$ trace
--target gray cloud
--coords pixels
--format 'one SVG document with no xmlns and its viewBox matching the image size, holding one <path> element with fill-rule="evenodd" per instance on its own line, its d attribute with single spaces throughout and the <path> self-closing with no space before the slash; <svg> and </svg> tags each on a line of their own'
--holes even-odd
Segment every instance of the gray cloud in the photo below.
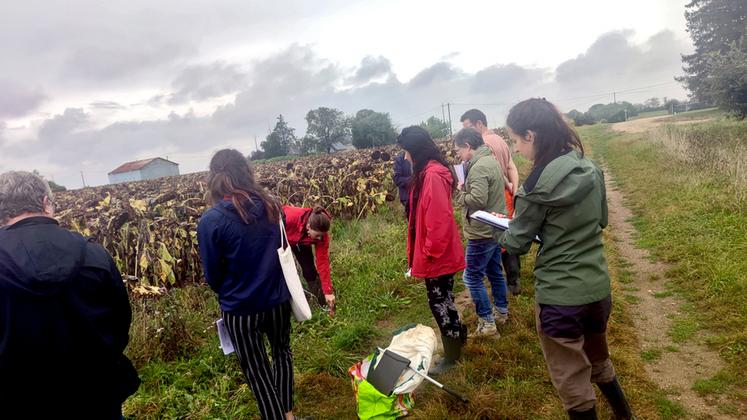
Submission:
<svg viewBox="0 0 747 420">
<path fill-rule="evenodd" d="M 306 129 L 304 117 L 308 110 L 321 106 L 337 107 L 350 115 L 363 107 L 388 112 L 400 127 L 417 123 L 432 115 L 441 116 L 441 104 L 450 102 L 454 122 L 467 108 L 478 107 L 487 113 L 490 125 L 501 125 L 510 105 L 529 96 L 544 96 L 554 101 L 563 109 L 588 107 L 592 103 L 580 104 L 563 98 L 607 92 L 610 84 L 621 81 L 604 76 L 606 72 L 622 78 L 629 87 L 649 85 L 669 80 L 679 71 L 679 63 L 668 57 L 677 53 L 679 42 L 669 33 L 658 34 L 642 45 L 632 44 L 630 34 L 616 33 L 603 36 L 581 55 L 564 63 L 555 70 L 524 67 L 514 64 L 496 64 L 471 74 L 449 63 L 439 62 L 425 68 L 408 82 L 401 82 L 391 70 L 385 57 L 365 58 L 356 69 L 347 69 L 318 56 L 310 46 L 293 45 L 270 56 L 247 63 L 214 63 L 202 66 L 183 67 L 172 87 L 176 91 L 167 91 L 153 100 L 165 107 L 176 93 L 184 100 L 196 101 L 238 91 L 235 100 L 218 108 L 211 114 L 200 116 L 190 113 L 146 121 L 122 121 L 100 128 L 92 120 L 95 114 L 72 108 L 43 122 L 34 138 L 4 146 L 4 156 L 16 156 L 19 161 L 32 150 L 39 152 L 38 160 L 57 168 L 69 168 L 68 172 L 52 173 L 59 181 L 74 187 L 80 184 L 78 171 L 83 167 L 89 182 L 106 183 L 106 173 L 123 162 L 157 153 L 189 154 L 196 156 L 192 162 L 181 162 L 183 172 L 205 169 L 212 149 L 229 144 L 247 153 L 253 149 L 255 134 L 261 138 L 267 133 L 278 114 L 282 113 L 299 135 Z M 357 76 L 374 81 L 346 88 L 340 88 Z M 643 93 L 626 99 L 641 100 L 654 94 Z M 98 108 L 116 107 L 101 100 Z"/>
<path fill-rule="evenodd" d="M 364 84 L 374 79 L 391 75 L 392 71 L 391 67 L 391 63 L 386 57 L 380 56 L 376 57 L 372 56 L 366 56 L 362 61 L 359 67 L 350 79 L 351 82 L 358 84 Z"/>
<path fill-rule="evenodd" d="M 179 153 L 188 153 L 205 150 L 238 137 L 245 137 L 244 133 L 236 132 L 214 124 L 210 117 L 198 117 L 191 113 L 180 115 L 173 113 L 166 119 L 145 121 L 124 121 L 115 123 L 102 128 L 92 128 L 90 124 L 90 116 L 81 109 L 69 109 L 47 120 L 42 124 L 35 139 L 13 143 L 3 148 L 7 155 L 22 158 L 32 153 L 39 161 L 53 166 L 70 168 L 69 172 L 55 174 L 60 181 L 68 185 L 76 185 L 80 184 L 78 170 L 85 170 L 88 183 L 97 184 L 106 183 L 106 174 L 121 163 L 152 153 L 168 152 Z M 204 168 L 200 166 L 191 170 L 196 170 Z"/>
<path fill-rule="evenodd" d="M 127 108 L 127 107 L 117 102 L 113 101 L 94 101 L 90 102 L 88 106 L 93 109 L 108 110 L 122 110 Z"/>
<path fill-rule="evenodd" d="M 196 53 L 197 48 L 189 44 L 172 42 L 156 43 L 151 41 L 140 45 L 125 45 L 117 47 L 101 45 L 88 45 L 75 49 L 67 58 L 62 66 L 61 77 L 68 80 L 72 79 L 88 83 L 93 82 L 107 82 L 115 80 L 132 78 L 138 76 L 143 72 L 151 72 L 178 59 L 190 56 Z"/>
<path fill-rule="evenodd" d="M 249 74 L 251 82 L 249 86 L 238 94 L 234 103 L 219 108 L 212 117 L 220 124 L 235 127 L 249 127 L 253 125 L 264 124 L 269 120 L 273 120 L 280 113 L 287 114 L 290 109 L 305 113 L 311 107 L 324 106 L 326 102 L 335 97 L 335 86 L 343 76 L 343 70 L 337 65 L 317 56 L 309 46 L 293 45 L 271 57 L 253 62 Z"/>
<path fill-rule="evenodd" d="M 653 36 L 645 44 L 637 45 L 630 41 L 633 33 L 629 31 L 619 31 L 602 35 L 590 46 L 586 52 L 573 59 L 561 63 L 556 70 L 556 81 L 562 86 L 573 88 L 583 86 L 589 89 L 610 89 L 625 87 L 618 84 L 624 83 L 629 86 L 636 86 L 645 80 L 664 81 L 672 81 L 674 76 L 681 73 L 681 53 L 689 49 L 688 43 L 677 39 L 671 31 L 663 31 Z"/>
<path fill-rule="evenodd" d="M 50 140 L 55 142 L 60 138 L 80 128 L 83 128 L 89 120 L 89 116 L 80 108 L 67 108 L 62 115 L 56 115 L 42 123 L 39 129 L 38 136 L 39 140 L 44 141 Z M 62 147 L 68 147 L 71 145 L 65 145 Z"/>
<path fill-rule="evenodd" d="M 471 85 L 471 91 L 475 93 L 504 94 L 508 91 L 515 91 L 525 87 L 543 82 L 546 77 L 548 72 L 542 69 L 526 68 L 512 63 L 505 65 L 495 65 L 479 71 L 474 76 Z"/>
<path fill-rule="evenodd" d="M 184 103 L 192 100 L 200 101 L 236 92 L 247 84 L 247 73 L 241 70 L 238 65 L 225 63 L 219 61 L 205 65 L 193 65 L 186 67 L 171 85 L 177 90 L 168 97 L 168 103 L 172 105 Z"/>
<path fill-rule="evenodd" d="M 38 88 L 32 89 L 25 87 L 19 83 L 0 79 L 0 118 L 10 118 L 23 116 L 36 109 L 46 98 L 42 91 Z"/>
<path fill-rule="evenodd" d="M 428 87 L 440 83 L 452 81 L 456 79 L 462 75 L 460 71 L 451 64 L 446 62 L 438 62 L 416 74 L 409 82 L 409 86 L 416 89 Z"/>
<path fill-rule="evenodd" d="M 107 2 L 88 0 L 70 0 L 65 2 L 8 1 L 0 3 L 0 55 L 4 59 L 0 71 L 0 79 L 21 80 L 34 86 L 42 86 L 47 94 L 54 97 L 66 94 L 79 95 L 87 90 L 93 91 L 103 86 L 111 88 L 113 82 L 154 86 L 162 86 L 183 70 L 186 64 L 198 62 L 201 54 L 248 40 L 266 40 L 279 30 L 276 21 L 288 27 L 297 27 L 300 20 L 309 19 L 351 6 L 351 1 L 341 0 L 267 2 L 258 0 L 232 0 L 186 4 L 179 0 L 164 0 L 156 3 L 146 0 L 130 0 L 113 7 Z"/>
</svg>

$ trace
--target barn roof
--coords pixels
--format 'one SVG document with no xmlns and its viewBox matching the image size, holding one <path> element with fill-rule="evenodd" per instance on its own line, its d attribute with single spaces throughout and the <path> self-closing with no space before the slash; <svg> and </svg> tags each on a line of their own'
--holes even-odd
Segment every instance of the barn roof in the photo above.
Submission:
<svg viewBox="0 0 747 420">
<path fill-rule="evenodd" d="M 147 159 L 134 161 L 125 163 L 115 169 L 108 174 L 110 175 L 124 173 L 140 170 L 149 164 L 156 160 L 161 160 L 177 165 L 179 164 L 159 157 Z"/>
</svg>

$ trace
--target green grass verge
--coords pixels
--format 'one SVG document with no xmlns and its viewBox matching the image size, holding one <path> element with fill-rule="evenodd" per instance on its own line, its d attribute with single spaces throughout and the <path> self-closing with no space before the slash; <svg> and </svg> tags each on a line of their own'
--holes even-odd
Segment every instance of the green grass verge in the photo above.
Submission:
<svg viewBox="0 0 747 420">
<path fill-rule="evenodd" d="M 405 227 L 398 208 L 363 220 L 335 222 L 333 230 L 332 267 L 339 305 L 335 319 L 319 315 L 304 324 L 294 324 L 293 345 L 296 374 L 296 413 L 323 419 L 356 419 L 356 404 L 346 370 L 377 346 L 387 346 L 394 330 L 413 321 L 436 327 L 428 308 L 425 288 L 421 280 L 405 278 Z M 212 323 L 220 315 L 214 294 L 206 286 L 190 286 L 157 299 L 138 299 L 134 301 L 134 320 L 128 353 L 135 361 L 143 380 L 140 390 L 124 404 L 127 418 L 148 419 L 172 418 L 201 419 L 257 418 L 256 403 L 242 377 L 235 356 L 224 356 L 219 349 Z M 427 383 L 417 390 L 413 419 L 535 418 L 542 419 L 562 418 L 565 414 L 549 379 L 534 328 L 534 301 L 531 281 L 533 258 L 530 254 L 523 262 L 524 295 L 510 298 L 511 321 L 500 330 L 500 339 L 473 338 L 467 343 L 461 365 L 442 379 L 445 383 L 468 396 L 471 402 L 465 406 Z M 659 414 L 659 391 L 645 376 L 635 331 L 623 300 L 616 300 L 610 324 L 610 346 L 616 369 L 636 411 L 643 418 L 657 418 Z M 464 318 L 472 331 L 477 319 L 473 310 L 467 309 Z M 610 418 L 609 408 L 600 400 L 601 418 Z M 611 262 L 611 270 L 616 289 L 620 270 Z M 457 280 L 457 293 L 464 288 Z"/>
<path fill-rule="evenodd" d="M 674 321 L 670 336 L 677 342 L 692 338 L 699 329 L 707 328 L 712 336 L 708 343 L 724 358 L 726 366 L 720 376 L 727 385 L 724 393 L 732 396 L 743 408 L 747 405 L 747 293 L 747 209 L 727 174 L 720 176 L 703 165 L 693 166 L 674 158 L 646 134 L 620 134 L 612 132 L 608 126 L 599 125 L 580 129 L 581 137 L 593 148 L 595 157 L 603 159 L 610 169 L 617 183 L 625 192 L 628 203 L 635 213 L 634 224 L 637 228 L 639 245 L 650 249 L 654 256 L 670 264 L 670 287 L 689 302 Z M 708 123 L 707 127 L 721 126 L 720 130 L 712 129 L 711 144 L 702 147 L 718 147 L 720 143 L 740 141 L 733 133 L 747 133 L 747 123 L 721 121 Z M 691 129 L 700 136 L 704 128 L 697 123 Z M 718 133 L 729 133 L 728 139 L 718 139 Z M 700 117 L 717 111 L 707 110 L 699 113 Z"/>
</svg>

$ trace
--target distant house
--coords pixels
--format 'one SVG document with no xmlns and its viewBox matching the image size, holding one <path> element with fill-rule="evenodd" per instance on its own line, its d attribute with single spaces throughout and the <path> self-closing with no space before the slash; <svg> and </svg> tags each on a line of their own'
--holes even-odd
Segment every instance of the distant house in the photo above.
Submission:
<svg viewBox="0 0 747 420">
<path fill-rule="evenodd" d="M 179 169 L 177 163 L 159 157 L 148 159 L 128 162 L 116 168 L 108 174 L 109 182 L 111 184 L 152 179 L 169 176 L 179 175 Z"/>
<path fill-rule="evenodd" d="M 332 144 L 331 149 L 332 153 L 341 152 L 343 151 L 354 150 L 355 148 L 352 143 L 352 135 L 346 135 L 343 140 Z"/>
</svg>

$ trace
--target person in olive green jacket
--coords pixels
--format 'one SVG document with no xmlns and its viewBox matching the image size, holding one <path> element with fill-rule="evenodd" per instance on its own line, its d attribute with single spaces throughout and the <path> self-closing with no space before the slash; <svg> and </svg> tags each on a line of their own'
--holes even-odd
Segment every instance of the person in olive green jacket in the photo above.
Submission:
<svg viewBox="0 0 747 420">
<path fill-rule="evenodd" d="M 496 233 L 496 241 L 511 254 L 527 253 L 536 234 L 541 241 L 535 264 L 536 326 L 551 378 L 571 419 L 596 419 L 595 396 L 591 383 L 596 383 L 610 404 L 617 418 L 626 419 L 634 417 L 617 379 L 609 355 L 606 337 L 606 328 L 611 309 L 610 279 L 604 253 L 602 231 L 607 225 L 606 193 L 603 172 L 586 157 L 578 134 L 566 121 L 554 105 L 542 98 L 526 100 L 512 107 L 507 118 L 509 136 L 515 141 L 516 151 L 533 162 L 532 171 L 516 194 L 514 218 L 510 221 L 508 230 Z"/>
<path fill-rule="evenodd" d="M 505 323 L 508 317 L 508 306 L 506 281 L 503 275 L 501 248 L 493 239 L 493 228 L 489 225 L 470 218 L 471 214 L 479 210 L 495 213 L 505 213 L 504 182 L 501 168 L 488 146 L 484 144 L 482 136 L 476 129 L 466 128 L 459 131 L 454 137 L 455 149 L 459 157 L 464 163 L 466 180 L 459 185 L 456 200 L 462 209 L 464 235 L 467 240 L 466 255 L 466 267 L 463 274 L 463 280 L 470 292 L 478 318 L 476 335 L 497 335 L 496 322 Z M 495 306 L 492 305 L 483 280 L 486 274 L 491 285 Z"/>
</svg>

